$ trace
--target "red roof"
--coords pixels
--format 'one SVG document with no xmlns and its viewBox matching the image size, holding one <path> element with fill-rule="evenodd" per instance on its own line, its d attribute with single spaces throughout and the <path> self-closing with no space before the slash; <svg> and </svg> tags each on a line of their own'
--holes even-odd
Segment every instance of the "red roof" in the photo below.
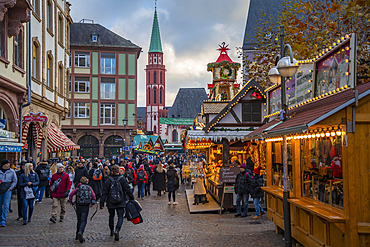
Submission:
<svg viewBox="0 0 370 247">
<path fill-rule="evenodd" d="M 261 134 L 265 129 L 266 129 L 273 125 L 278 123 L 280 121 L 278 121 L 273 120 L 263 125 L 257 129 L 252 132 L 247 135 L 250 136 Z"/>
<path fill-rule="evenodd" d="M 216 62 L 217 63 L 224 61 L 227 61 L 231 63 L 234 63 L 228 55 L 227 51 L 231 49 L 229 49 L 227 44 L 225 47 L 225 44 L 223 41 L 222 45 L 223 46 L 219 45 L 220 48 L 218 49 L 220 52 L 220 54 Z"/>
<path fill-rule="evenodd" d="M 307 104 L 297 108 L 295 108 L 289 111 L 289 116 L 293 116 L 293 117 L 278 125 L 269 131 L 274 131 L 307 124 L 340 106 L 355 97 L 354 91 L 348 88 L 347 90 L 317 101 Z M 370 83 L 366 83 L 356 87 L 359 95 L 370 89 Z"/>
</svg>

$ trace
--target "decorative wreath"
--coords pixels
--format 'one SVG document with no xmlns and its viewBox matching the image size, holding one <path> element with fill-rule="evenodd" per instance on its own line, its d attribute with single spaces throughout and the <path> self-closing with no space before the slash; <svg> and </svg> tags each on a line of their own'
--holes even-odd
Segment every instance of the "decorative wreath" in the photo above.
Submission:
<svg viewBox="0 0 370 247">
<path fill-rule="evenodd" d="M 221 77 L 230 77 L 232 74 L 232 70 L 229 65 L 228 65 L 221 67 L 220 73 Z M 230 72 L 228 74 L 226 75 L 223 73 L 225 68 L 226 69 Z"/>
</svg>

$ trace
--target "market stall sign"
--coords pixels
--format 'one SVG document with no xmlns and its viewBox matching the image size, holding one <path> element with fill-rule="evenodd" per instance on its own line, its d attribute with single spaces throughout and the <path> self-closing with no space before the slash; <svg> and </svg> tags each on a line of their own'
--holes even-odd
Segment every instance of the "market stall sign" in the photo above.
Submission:
<svg viewBox="0 0 370 247">
<path fill-rule="evenodd" d="M 5 146 L 4 143 L 0 143 L 0 152 L 22 152 L 22 144 L 16 143 L 7 143 Z"/>
<path fill-rule="evenodd" d="M 12 132 L 5 130 L 0 129 L 0 138 L 15 138 L 15 132 Z"/>
<path fill-rule="evenodd" d="M 225 183 L 234 183 L 237 175 L 240 171 L 240 168 L 236 167 L 221 167 L 220 170 L 219 174 L 220 182 Z"/>
<path fill-rule="evenodd" d="M 42 114 L 40 112 L 35 114 L 35 113 L 30 112 L 28 115 L 23 117 L 23 122 L 47 122 L 47 116 L 42 116 Z"/>
<path fill-rule="evenodd" d="M 231 194 L 235 192 L 234 187 L 235 186 L 225 186 L 224 189 L 224 193 L 231 193 Z"/>
<path fill-rule="evenodd" d="M 144 149 L 136 148 L 135 147 L 134 151 L 143 152 L 147 153 L 154 154 L 158 155 L 158 152 L 153 151 Z"/>
</svg>

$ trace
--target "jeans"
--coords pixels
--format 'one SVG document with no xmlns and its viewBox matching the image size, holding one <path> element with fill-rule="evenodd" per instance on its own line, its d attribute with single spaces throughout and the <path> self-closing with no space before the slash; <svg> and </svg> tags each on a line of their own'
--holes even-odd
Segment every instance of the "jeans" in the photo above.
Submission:
<svg viewBox="0 0 370 247">
<path fill-rule="evenodd" d="M 21 193 L 22 189 L 20 188 L 18 188 L 17 191 L 17 198 L 18 214 L 18 218 L 23 218 L 23 202 L 21 198 Z"/>
<path fill-rule="evenodd" d="M 170 203 L 171 199 L 171 195 L 172 193 L 173 202 L 177 201 L 175 199 L 175 192 L 168 192 L 168 198 Z"/>
<path fill-rule="evenodd" d="M 260 200 L 260 198 L 253 198 L 253 200 L 256 212 L 256 216 L 261 217 L 261 213 L 265 213 L 265 212 L 259 202 Z"/>
<path fill-rule="evenodd" d="M 144 193 L 145 183 L 138 183 L 138 198 L 144 198 Z"/>
<path fill-rule="evenodd" d="M 241 202 L 243 199 L 244 206 L 244 210 L 243 214 L 246 215 L 248 212 L 248 204 L 249 194 L 237 194 L 237 198 L 236 202 L 237 208 L 237 214 L 242 214 L 241 207 Z"/>
<path fill-rule="evenodd" d="M 23 205 L 23 221 L 26 222 L 27 222 L 27 210 L 29 206 L 29 211 L 28 220 L 30 220 L 32 216 L 34 207 L 34 199 L 24 199 L 26 198 L 22 199 Z"/>
<path fill-rule="evenodd" d="M 133 186 L 131 190 L 132 194 L 134 194 L 135 185 L 133 183 Z"/>
<path fill-rule="evenodd" d="M 149 184 L 145 184 L 145 196 L 150 195 L 150 182 L 147 183 Z"/>
<path fill-rule="evenodd" d="M 9 206 L 10 204 L 12 191 L 10 191 L 8 190 L 5 194 L 1 195 L 0 196 L 0 216 L 1 224 L 5 224 L 7 219 L 7 217 L 9 210 Z"/>
<path fill-rule="evenodd" d="M 109 227 L 112 232 L 114 229 L 114 223 L 115 211 L 117 211 L 118 219 L 115 231 L 120 231 L 123 221 L 123 219 L 125 208 L 110 208 L 108 209 L 109 213 Z"/>
<path fill-rule="evenodd" d="M 40 200 L 38 201 L 41 202 L 45 191 L 46 186 L 39 186 L 36 192 L 36 199 Z"/>
<path fill-rule="evenodd" d="M 78 206 L 76 207 L 77 221 L 77 233 L 79 233 L 83 234 L 86 226 L 87 224 L 87 220 L 89 212 L 89 206 Z"/>
</svg>

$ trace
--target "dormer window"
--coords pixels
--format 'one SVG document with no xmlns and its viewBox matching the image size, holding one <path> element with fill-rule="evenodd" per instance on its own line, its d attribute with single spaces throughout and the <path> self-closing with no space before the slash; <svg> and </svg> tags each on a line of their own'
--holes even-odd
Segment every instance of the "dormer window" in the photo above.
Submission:
<svg viewBox="0 0 370 247">
<path fill-rule="evenodd" d="M 92 34 L 91 42 L 98 42 L 98 35 L 96 34 Z"/>
</svg>

